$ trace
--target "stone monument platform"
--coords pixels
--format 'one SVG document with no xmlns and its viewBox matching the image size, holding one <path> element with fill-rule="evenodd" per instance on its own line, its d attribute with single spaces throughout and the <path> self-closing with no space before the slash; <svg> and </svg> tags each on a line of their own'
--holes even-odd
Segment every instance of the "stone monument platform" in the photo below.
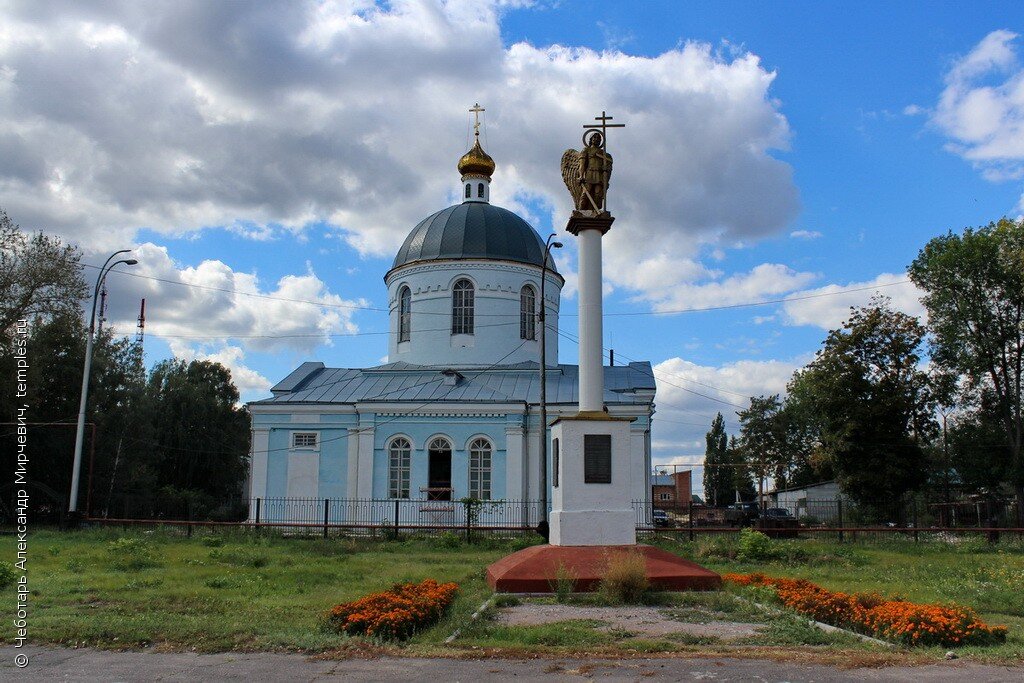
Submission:
<svg viewBox="0 0 1024 683">
<path fill-rule="evenodd" d="M 611 558 L 618 554 L 637 552 L 644 556 L 648 577 L 652 588 L 659 590 L 714 590 L 720 588 L 722 581 L 718 574 L 664 550 L 643 544 L 625 546 L 621 545 L 566 546 L 538 545 L 511 554 L 488 566 L 486 577 L 489 584 L 495 591 L 515 593 L 553 593 L 559 567 L 564 566 L 575 578 L 575 591 L 579 592 L 596 590 Z"/>
</svg>

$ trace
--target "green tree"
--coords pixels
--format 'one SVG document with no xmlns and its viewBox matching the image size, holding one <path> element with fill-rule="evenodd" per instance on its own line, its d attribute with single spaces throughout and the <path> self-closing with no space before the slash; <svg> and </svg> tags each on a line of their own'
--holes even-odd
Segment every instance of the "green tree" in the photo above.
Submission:
<svg viewBox="0 0 1024 683">
<path fill-rule="evenodd" d="M 926 456 L 922 447 L 935 432 L 934 404 L 928 376 L 920 368 L 920 353 L 925 330 L 916 318 L 892 309 L 887 298 L 877 296 L 868 306 L 854 309 L 842 328 L 831 332 L 813 361 L 794 377 L 806 409 L 814 413 L 819 424 L 819 453 L 832 467 L 842 488 L 857 501 L 867 505 L 899 501 L 906 493 L 919 487 L 926 480 Z"/>
<path fill-rule="evenodd" d="M 717 506 L 730 503 L 733 498 L 733 474 L 728 452 L 727 444 L 728 438 L 726 433 L 722 414 L 718 413 L 712 422 L 711 428 L 706 435 L 706 448 L 704 466 L 703 482 L 705 497 L 709 505 Z"/>
<path fill-rule="evenodd" d="M 146 392 L 149 423 L 147 431 L 151 436 L 155 456 L 156 478 L 164 487 L 185 497 L 197 496 L 209 502 L 239 495 L 247 469 L 249 445 L 249 418 L 247 410 L 239 406 L 239 394 L 231 379 L 230 371 L 219 363 L 195 360 L 190 362 L 174 359 L 158 363 L 151 372 Z"/>
<path fill-rule="evenodd" d="M 6 342 L 16 321 L 23 319 L 30 321 L 38 316 L 50 317 L 59 313 L 78 312 L 81 300 L 86 296 L 86 285 L 82 277 L 81 254 L 77 248 L 63 244 L 59 238 L 40 233 L 28 234 L 12 221 L 4 211 L 0 209 L 0 329 Z"/>
<path fill-rule="evenodd" d="M 783 407 L 779 395 L 751 397 L 749 407 L 739 412 L 741 453 L 747 468 L 756 478 L 759 492 L 762 496 L 766 477 L 773 476 L 778 487 L 785 487 L 789 451 L 787 441 L 788 434 Z"/>
<path fill-rule="evenodd" d="M 738 493 L 740 501 L 750 501 L 755 499 L 756 491 L 751 469 L 747 463 L 743 449 L 739 441 L 735 436 L 730 436 L 727 452 L 727 460 L 731 465 L 731 483 L 730 502 L 735 502 Z"/>
<path fill-rule="evenodd" d="M 978 229 L 967 228 L 961 235 L 951 233 L 929 240 L 909 268 L 910 277 L 925 294 L 922 300 L 928 312 L 932 361 L 945 386 L 953 387 L 961 404 L 969 409 L 980 410 L 994 418 L 983 423 L 999 425 L 1006 476 L 1016 490 L 1019 500 L 1024 500 L 1024 422 L 1022 418 L 1022 374 L 1024 370 L 1024 224 L 1005 218 Z"/>
</svg>

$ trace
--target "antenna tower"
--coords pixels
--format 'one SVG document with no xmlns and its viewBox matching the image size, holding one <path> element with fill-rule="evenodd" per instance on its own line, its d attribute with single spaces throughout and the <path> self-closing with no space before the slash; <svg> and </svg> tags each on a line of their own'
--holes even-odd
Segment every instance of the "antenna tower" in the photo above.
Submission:
<svg viewBox="0 0 1024 683">
<path fill-rule="evenodd" d="M 144 341 L 145 315 L 145 305 L 146 301 L 144 297 L 141 301 L 140 312 L 138 319 L 136 338 L 136 342 L 141 345 Z"/>
</svg>

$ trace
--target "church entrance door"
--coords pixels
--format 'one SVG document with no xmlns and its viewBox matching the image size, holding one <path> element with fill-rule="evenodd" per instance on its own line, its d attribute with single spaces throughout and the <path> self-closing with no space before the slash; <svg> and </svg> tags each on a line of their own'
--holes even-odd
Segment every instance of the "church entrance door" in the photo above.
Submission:
<svg viewBox="0 0 1024 683">
<path fill-rule="evenodd" d="M 450 444 L 446 440 L 439 438 L 432 441 L 428 450 L 428 488 L 427 492 L 429 500 L 450 501 L 452 496 L 451 479 L 451 459 L 452 453 Z"/>
</svg>

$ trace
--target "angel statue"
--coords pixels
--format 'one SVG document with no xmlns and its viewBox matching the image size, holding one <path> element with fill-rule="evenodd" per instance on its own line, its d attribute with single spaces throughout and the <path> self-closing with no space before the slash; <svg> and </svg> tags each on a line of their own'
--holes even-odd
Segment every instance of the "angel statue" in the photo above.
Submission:
<svg viewBox="0 0 1024 683">
<path fill-rule="evenodd" d="M 588 131 L 584 138 L 585 146 L 583 150 L 568 149 L 563 154 L 561 162 L 562 177 L 574 201 L 576 212 L 594 215 L 605 213 L 606 196 L 612 169 L 612 157 L 604 148 L 603 142 L 604 137 L 600 131 Z"/>
</svg>

